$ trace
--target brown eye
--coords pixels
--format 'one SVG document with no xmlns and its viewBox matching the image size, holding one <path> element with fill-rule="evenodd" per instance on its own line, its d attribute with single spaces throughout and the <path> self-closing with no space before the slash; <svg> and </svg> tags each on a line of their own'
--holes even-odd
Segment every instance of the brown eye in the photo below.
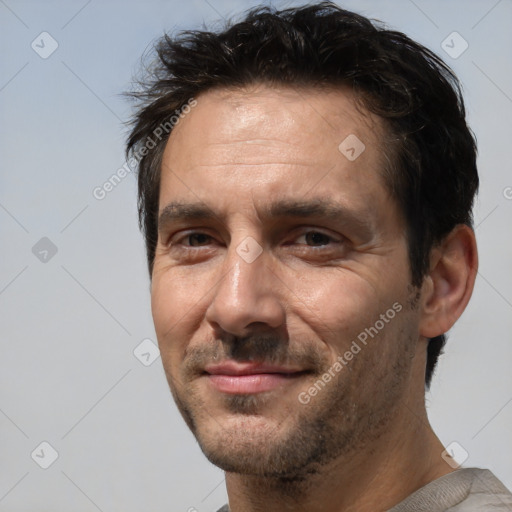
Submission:
<svg viewBox="0 0 512 512">
<path fill-rule="evenodd" d="M 319 232 L 312 231 L 304 234 L 306 242 L 310 245 L 325 245 L 329 243 L 332 239 L 331 237 L 323 233 Z"/>
<path fill-rule="evenodd" d="M 319 231 L 311 230 L 304 233 L 297 238 L 297 240 L 304 239 L 304 245 L 312 247 L 321 247 L 327 245 L 331 243 L 335 243 L 340 242 L 329 235 Z"/>
<path fill-rule="evenodd" d="M 185 240 L 187 239 L 191 242 L 190 246 L 204 245 L 204 244 L 209 242 L 211 238 L 210 236 L 203 233 L 191 233 L 184 238 Z M 194 239 L 198 243 L 196 244 L 193 243 Z"/>
</svg>

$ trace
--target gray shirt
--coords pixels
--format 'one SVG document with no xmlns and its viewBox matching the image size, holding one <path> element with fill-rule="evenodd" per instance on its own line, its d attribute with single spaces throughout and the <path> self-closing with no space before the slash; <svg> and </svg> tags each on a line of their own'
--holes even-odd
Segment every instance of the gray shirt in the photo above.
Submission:
<svg viewBox="0 0 512 512">
<path fill-rule="evenodd" d="M 431 482 L 413 493 L 387 512 L 499 512 L 512 511 L 512 494 L 492 472 L 486 469 L 474 468 L 461 468 Z M 217 512 L 230 512 L 227 504 Z"/>
</svg>

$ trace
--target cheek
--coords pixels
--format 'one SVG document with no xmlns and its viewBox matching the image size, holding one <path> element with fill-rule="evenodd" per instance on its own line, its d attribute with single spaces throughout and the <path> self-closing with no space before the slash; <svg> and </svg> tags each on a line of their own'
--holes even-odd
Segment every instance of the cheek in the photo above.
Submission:
<svg viewBox="0 0 512 512">
<path fill-rule="evenodd" d="M 375 290 L 349 272 L 335 271 L 331 273 L 326 273 L 324 268 L 303 273 L 300 281 L 290 286 L 303 308 L 304 313 L 309 312 L 315 317 L 328 325 L 353 323 L 358 318 L 362 317 L 378 298 L 375 294 Z"/>
<path fill-rule="evenodd" d="M 299 300 L 294 301 L 296 306 L 295 312 L 302 320 L 306 324 L 335 352 L 345 351 L 352 341 L 357 339 L 360 334 L 364 341 L 365 332 L 369 339 L 368 330 L 377 325 L 378 331 L 390 331 L 390 326 L 397 314 L 392 305 L 397 301 L 398 294 L 388 287 L 384 286 L 378 288 L 374 282 L 366 280 L 351 272 L 335 272 L 330 276 L 325 276 L 325 269 L 323 275 L 310 273 L 309 278 L 301 280 L 300 286 L 294 286 L 294 294 Z M 385 317 L 386 323 L 379 319 L 382 313 Z"/>
<path fill-rule="evenodd" d="M 161 352 L 168 352 L 183 351 L 204 314 L 204 307 L 208 299 L 207 292 L 209 288 L 200 287 L 191 282 L 190 278 L 184 277 L 180 278 L 175 272 L 171 277 L 170 273 L 165 275 L 154 275 L 151 290 L 151 307 L 154 324 Z"/>
</svg>

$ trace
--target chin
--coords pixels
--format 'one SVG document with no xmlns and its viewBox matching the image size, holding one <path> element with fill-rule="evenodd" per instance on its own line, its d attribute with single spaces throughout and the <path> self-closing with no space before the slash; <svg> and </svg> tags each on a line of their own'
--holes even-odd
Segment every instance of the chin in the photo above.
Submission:
<svg viewBox="0 0 512 512">
<path fill-rule="evenodd" d="M 292 481 L 302 480 L 307 476 L 315 473 L 328 456 L 325 445 L 321 440 L 324 433 L 316 432 L 316 442 L 312 442 L 308 432 L 286 419 L 281 421 L 259 415 L 243 415 L 237 414 L 220 421 L 210 418 L 210 421 L 198 428 L 195 434 L 202 451 L 209 461 L 226 472 Z"/>
</svg>

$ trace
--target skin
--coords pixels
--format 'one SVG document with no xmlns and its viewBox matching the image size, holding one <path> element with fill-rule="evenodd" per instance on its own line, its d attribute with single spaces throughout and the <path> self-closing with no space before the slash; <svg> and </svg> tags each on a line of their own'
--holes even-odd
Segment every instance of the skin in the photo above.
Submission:
<svg viewBox="0 0 512 512">
<path fill-rule="evenodd" d="M 152 312 L 165 372 L 176 403 L 208 459 L 225 470 L 231 512 L 299 510 L 331 512 L 387 510 L 421 487 L 454 470 L 441 457 L 444 448 L 431 428 L 426 414 L 424 385 L 427 339 L 448 331 L 462 313 L 472 293 L 477 267 L 475 236 L 469 227 L 457 226 L 431 254 L 431 269 L 419 290 L 411 286 L 404 222 L 378 171 L 386 164 L 381 142 L 385 128 L 380 119 L 357 107 L 349 90 L 270 88 L 262 84 L 240 89 L 216 89 L 199 95 L 197 106 L 174 128 L 163 154 L 159 208 L 161 219 L 152 279 Z M 262 393 L 227 394 L 212 386 L 204 367 L 223 361 L 275 363 L 306 372 Z M 284 199 L 337 204 L 352 212 L 353 216 L 268 216 L 268 206 Z M 344 356 L 360 333 L 371 326 L 398 303 L 402 308 L 336 373 L 332 369 L 339 356 Z M 169 217 L 167 205 L 174 202 L 198 203 L 214 215 L 195 219 Z M 353 162 L 340 152 L 338 145 L 352 133 L 365 144 L 365 149 Z M 306 405 L 297 399 L 330 369 L 334 376 Z M 246 245 L 249 236 L 261 247 L 261 254 L 249 264 L 236 250 Z"/>
</svg>

